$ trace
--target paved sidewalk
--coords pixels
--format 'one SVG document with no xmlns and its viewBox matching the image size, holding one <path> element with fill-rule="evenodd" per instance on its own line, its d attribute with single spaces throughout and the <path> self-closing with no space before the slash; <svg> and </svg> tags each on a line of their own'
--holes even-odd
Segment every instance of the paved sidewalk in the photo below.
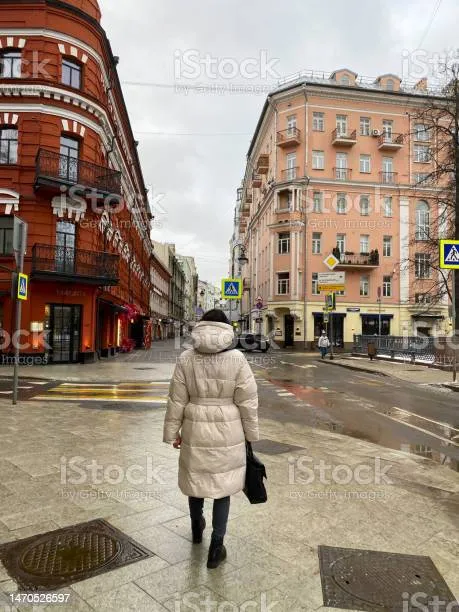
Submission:
<svg viewBox="0 0 459 612">
<path fill-rule="evenodd" d="M 340 366 L 358 370 L 369 371 L 384 375 L 392 376 L 405 381 L 414 383 L 425 384 L 437 384 L 452 383 L 452 373 L 418 364 L 395 362 L 389 360 L 379 359 L 371 361 L 366 357 L 361 357 L 346 355 L 341 356 L 336 356 L 332 362 L 328 358 L 324 361 L 328 364 Z"/>
<path fill-rule="evenodd" d="M 97 518 L 104 518 L 157 555 L 63 589 L 72 596 L 69 605 L 48 607 L 52 611 L 122 610 L 153 611 L 217 610 L 206 606 L 206 596 L 226 604 L 225 610 L 262 609 L 262 602 L 277 602 L 272 611 L 329 610 L 323 603 L 318 557 L 318 545 L 356 548 L 430 556 L 455 595 L 459 596 L 459 474 L 424 458 L 392 450 L 338 434 L 266 419 L 261 420 L 261 438 L 298 447 L 278 455 L 258 453 L 267 466 L 269 503 L 252 507 L 241 493 L 233 498 L 227 539 L 228 559 L 218 570 L 208 571 L 205 564 L 211 528 L 206 529 L 203 545 L 192 545 L 186 499 L 177 489 L 177 451 L 161 442 L 164 410 L 145 411 L 95 410 L 79 404 L 26 402 L 14 407 L 0 400 L 0 544 Z M 96 460 L 100 466 L 117 465 L 124 470 L 135 465 L 145 466 L 147 456 L 152 458 L 156 478 L 147 482 L 131 484 L 128 478 L 116 485 L 107 478 L 101 483 L 94 482 L 88 470 L 84 483 L 74 481 L 82 476 L 70 467 L 69 458 L 80 457 L 80 466 Z M 0 592 L 16 592 L 16 585 L 0 565 Z M 372 484 L 361 484 L 355 469 L 363 464 L 373 473 Z M 388 470 L 389 483 L 379 476 L 378 462 Z M 314 467 L 312 483 L 306 484 L 307 468 Z M 320 460 L 331 466 L 320 477 Z M 350 484 L 338 484 L 351 469 Z M 207 523 L 211 525 L 210 504 L 206 505 Z M 63 464 L 67 470 L 67 480 L 62 484 Z M 257 603 L 243 608 L 238 607 L 249 601 Z M 335 479 L 331 479 L 331 467 L 336 468 Z"/>
</svg>

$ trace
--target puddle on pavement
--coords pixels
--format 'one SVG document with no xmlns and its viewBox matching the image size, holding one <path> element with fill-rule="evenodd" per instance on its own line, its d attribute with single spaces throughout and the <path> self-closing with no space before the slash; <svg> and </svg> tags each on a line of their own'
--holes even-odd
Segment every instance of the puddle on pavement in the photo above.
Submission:
<svg viewBox="0 0 459 612">
<path fill-rule="evenodd" d="M 438 441 L 438 446 L 434 448 L 422 443 L 415 444 L 402 435 L 397 439 L 390 437 L 387 429 L 376 426 L 374 435 L 355 427 L 350 427 L 341 422 L 330 419 L 333 415 L 326 413 L 326 410 L 340 408 L 337 404 L 340 400 L 341 393 L 322 388 L 299 384 L 288 379 L 270 379 L 271 384 L 283 387 L 297 398 L 305 402 L 308 408 L 313 414 L 308 424 L 316 428 L 339 433 L 351 437 L 420 456 L 430 459 L 455 471 L 459 472 L 459 422 L 453 426 L 446 423 L 435 423 L 433 419 L 423 418 L 397 407 L 387 408 L 379 408 L 375 406 L 365 406 L 367 402 L 357 399 L 350 404 L 357 408 L 367 408 L 377 414 L 385 415 L 401 425 L 412 425 L 411 434 L 422 429 L 423 437 L 430 435 L 435 437 Z M 457 452 L 444 453 L 447 447 Z M 325 411 L 321 418 L 315 411 Z"/>
</svg>

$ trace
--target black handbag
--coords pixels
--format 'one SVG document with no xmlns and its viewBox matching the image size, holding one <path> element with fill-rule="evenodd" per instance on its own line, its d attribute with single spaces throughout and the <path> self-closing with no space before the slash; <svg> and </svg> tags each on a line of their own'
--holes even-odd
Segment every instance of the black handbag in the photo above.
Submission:
<svg viewBox="0 0 459 612">
<path fill-rule="evenodd" d="M 265 503 L 267 500 L 267 494 L 263 479 L 263 477 L 267 479 L 266 470 L 264 464 L 254 455 L 251 442 L 246 441 L 246 472 L 245 485 L 243 490 L 248 499 L 251 504 Z"/>
</svg>

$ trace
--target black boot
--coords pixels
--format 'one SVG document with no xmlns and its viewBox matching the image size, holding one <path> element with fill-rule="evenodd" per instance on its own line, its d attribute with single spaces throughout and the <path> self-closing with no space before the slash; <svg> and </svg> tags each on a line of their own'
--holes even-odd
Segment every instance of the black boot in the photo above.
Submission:
<svg viewBox="0 0 459 612">
<path fill-rule="evenodd" d="M 207 568 L 212 569 L 217 568 L 221 562 L 225 560 L 227 555 L 226 549 L 223 543 L 223 538 L 221 537 L 212 536 L 208 555 Z"/>
<path fill-rule="evenodd" d="M 201 516 L 201 518 L 196 520 L 191 520 L 192 532 L 192 538 L 194 544 L 198 544 L 202 542 L 202 535 L 204 530 L 206 526 L 206 522 L 204 516 Z"/>
</svg>

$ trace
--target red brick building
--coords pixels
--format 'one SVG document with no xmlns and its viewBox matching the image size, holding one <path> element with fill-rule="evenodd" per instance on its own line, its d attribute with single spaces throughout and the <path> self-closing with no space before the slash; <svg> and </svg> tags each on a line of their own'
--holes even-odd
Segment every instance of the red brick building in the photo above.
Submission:
<svg viewBox="0 0 459 612">
<path fill-rule="evenodd" d="M 151 337 L 150 296 L 152 290 L 150 225 L 151 215 L 137 150 L 116 69 L 117 62 L 100 22 L 100 11 L 97 0 L 0 0 L 0 265 L 13 268 L 12 233 L 13 214 L 29 223 L 28 245 L 24 271 L 30 275 L 30 298 L 23 306 L 22 327 L 26 334 L 21 339 L 24 353 L 44 356 L 54 362 L 90 361 L 98 355 L 104 357 L 111 356 L 132 340 L 139 346 L 148 344 Z M 6 336 L 14 329 L 14 302 L 11 298 L 11 275 L 4 270 L 0 275 L 0 321 Z M 3 352 L 12 349 L 4 341 Z"/>
</svg>

